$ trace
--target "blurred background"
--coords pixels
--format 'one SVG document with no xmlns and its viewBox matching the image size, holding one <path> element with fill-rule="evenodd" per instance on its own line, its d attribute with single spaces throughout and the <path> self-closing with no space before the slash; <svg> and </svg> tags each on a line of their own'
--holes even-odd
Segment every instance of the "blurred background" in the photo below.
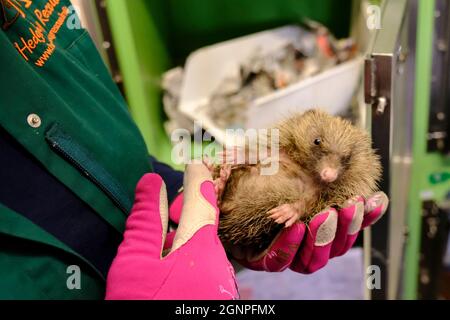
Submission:
<svg viewBox="0 0 450 320">
<path fill-rule="evenodd" d="M 88 29 L 128 104 L 132 115 L 146 140 L 150 153 L 163 161 L 180 168 L 172 156 L 171 132 L 178 128 L 212 135 L 218 144 L 227 143 L 223 133 L 226 128 L 264 128 L 292 111 L 301 111 L 318 106 L 351 119 L 371 133 L 375 147 L 381 155 L 384 168 L 382 188 L 392 199 L 388 212 L 375 226 L 361 235 L 356 246 L 345 256 L 332 260 L 327 267 L 312 275 L 300 275 L 289 271 L 274 274 L 238 269 L 238 281 L 243 299 L 450 299 L 450 252 L 448 244 L 450 208 L 450 143 L 449 138 L 450 100 L 450 58 L 448 45 L 450 40 L 450 0 L 444 0 L 210 0 L 72 0 L 84 26 Z M 201 128 L 194 127 L 194 121 L 201 121 Z"/>
</svg>

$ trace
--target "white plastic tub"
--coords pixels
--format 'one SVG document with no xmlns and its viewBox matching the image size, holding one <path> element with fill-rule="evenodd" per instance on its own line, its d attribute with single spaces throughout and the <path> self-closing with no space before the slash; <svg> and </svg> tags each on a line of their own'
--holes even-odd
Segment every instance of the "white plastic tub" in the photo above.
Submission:
<svg viewBox="0 0 450 320">
<path fill-rule="evenodd" d="M 179 106 L 180 111 L 193 119 L 202 123 L 205 129 L 209 131 L 215 137 L 218 142 L 225 143 L 225 130 L 216 126 L 213 120 L 208 117 L 203 107 L 209 104 L 210 97 L 227 75 L 230 68 L 235 68 L 244 62 L 254 53 L 255 48 L 259 48 L 262 54 L 273 51 L 277 47 L 282 47 L 300 37 L 305 36 L 311 36 L 308 32 L 296 26 L 287 26 L 231 40 L 197 50 L 189 56 L 186 65 Z M 357 58 L 332 68 L 312 77 L 294 84 L 286 88 L 255 100 L 247 108 L 247 122 L 244 128 L 267 128 L 292 113 L 319 107 L 333 114 L 342 113 L 347 109 L 358 86 L 362 64 L 362 58 Z"/>
</svg>

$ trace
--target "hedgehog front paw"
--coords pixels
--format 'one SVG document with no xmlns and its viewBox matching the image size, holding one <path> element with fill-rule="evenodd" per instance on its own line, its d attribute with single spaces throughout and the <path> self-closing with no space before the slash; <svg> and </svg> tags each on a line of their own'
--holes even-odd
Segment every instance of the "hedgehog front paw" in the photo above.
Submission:
<svg viewBox="0 0 450 320">
<path fill-rule="evenodd" d="M 229 165 L 222 165 L 220 169 L 220 173 L 218 177 L 214 181 L 215 190 L 219 200 L 219 203 L 225 189 L 227 182 L 230 177 L 231 173 L 231 166 Z"/>
<path fill-rule="evenodd" d="M 285 224 L 286 229 L 291 226 L 300 219 L 302 215 L 302 211 L 300 210 L 300 206 L 297 204 L 285 204 L 268 211 L 269 218 L 274 219 L 276 223 L 281 224 Z"/>
</svg>

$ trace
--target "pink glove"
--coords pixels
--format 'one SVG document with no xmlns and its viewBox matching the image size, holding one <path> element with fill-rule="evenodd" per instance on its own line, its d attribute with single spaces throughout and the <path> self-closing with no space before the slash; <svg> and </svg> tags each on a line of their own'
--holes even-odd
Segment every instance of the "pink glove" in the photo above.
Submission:
<svg viewBox="0 0 450 320">
<path fill-rule="evenodd" d="M 288 267 L 294 271 L 306 274 L 312 273 L 324 267 L 331 258 L 343 255 L 351 248 L 356 240 L 360 230 L 373 224 L 381 218 L 387 209 L 388 199 L 384 193 L 380 192 L 373 195 L 366 201 L 361 197 L 354 201 L 349 201 L 348 205 L 338 212 L 334 209 L 325 210 L 314 217 L 307 226 L 301 222 L 297 222 L 292 226 L 282 230 L 277 238 L 273 241 L 271 246 L 257 257 L 251 258 L 244 257 L 238 260 L 239 263 L 248 268 L 255 270 L 262 270 L 272 272 L 282 271 Z"/>
<path fill-rule="evenodd" d="M 130 216 L 127 221 L 125 234 L 107 278 L 106 299 L 168 299 L 172 300 L 199 299 L 237 299 L 238 295 L 233 268 L 227 259 L 226 254 L 217 236 L 218 220 L 218 211 L 213 183 L 209 171 L 202 165 L 192 165 L 187 167 L 184 180 L 185 200 L 179 226 L 169 254 L 163 257 L 162 250 L 166 235 L 168 218 L 166 189 L 161 177 L 155 174 L 147 174 L 139 182 L 136 189 L 136 199 Z"/>
<path fill-rule="evenodd" d="M 345 254 L 353 245 L 356 240 L 360 230 L 373 224 L 383 216 L 388 206 L 388 198 L 384 193 L 380 192 L 375 194 L 366 201 L 361 197 L 353 201 L 349 201 L 349 205 L 337 212 L 333 209 L 326 210 L 314 217 L 307 227 L 303 222 L 298 222 L 288 228 L 282 230 L 267 249 L 256 257 L 251 257 L 240 251 L 231 251 L 232 256 L 242 265 L 250 269 L 272 272 L 278 272 L 289 268 L 300 273 L 312 273 L 324 267 L 331 258 Z M 177 223 L 183 198 L 181 194 L 172 204 L 170 210 L 170 218 Z"/>
</svg>

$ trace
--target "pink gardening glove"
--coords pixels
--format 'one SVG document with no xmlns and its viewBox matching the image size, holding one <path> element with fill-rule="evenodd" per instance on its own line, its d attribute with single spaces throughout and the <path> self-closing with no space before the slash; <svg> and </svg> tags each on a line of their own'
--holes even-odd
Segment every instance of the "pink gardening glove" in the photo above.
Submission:
<svg viewBox="0 0 450 320">
<path fill-rule="evenodd" d="M 271 246 L 257 257 L 250 259 L 238 259 L 239 263 L 250 269 L 274 272 L 282 271 L 287 268 L 297 272 L 307 274 L 312 273 L 324 267 L 331 258 L 343 255 L 351 248 L 356 240 L 360 230 L 373 224 L 383 216 L 388 206 L 388 198 L 383 192 L 379 192 L 365 200 L 361 197 L 352 201 L 338 212 L 334 209 L 329 209 L 318 214 L 309 222 L 308 226 L 301 222 L 296 223 L 290 227 L 282 230 Z"/>
<path fill-rule="evenodd" d="M 186 168 L 184 183 L 184 205 L 178 229 L 169 254 L 163 257 L 162 250 L 166 235 L 168 218 L 168 208 L 165 184 L 159 175 L 147 174 L 139 182 L 136 189 L 136 199 L 130 216 L 127 221 L 125 234 L 112 265 L 107 278 L 106 299 L 156 299 L 179 300 L 204 299 L 237 299 L 238 295 L 233 268 L 227 259 L 226 254 L 217 236 L 218 220 L 219 212 L 213 183 L 209 171 L 202 165 L 191 165 Z"/>
<path fill-rule="evenodd" d="M 357 238 L 359 231 L 373 224 L 383 216 L 388 206 L 388 198 L 383 192 L 379 192 L 365 200 L 361 197 L 349 202 L 348 206 L 338 211 L 334 209 L 326 210 L 314 217 L 307 227 L 303 222 L 298 222 L 288 228 L 283 229 L 272 243 L 269 248 L 256 257 L 246 257 L 245 253 L 231 250 L 232 256 L 242 265 L 250 269 L 272 272 L 279 272 L 289 268 L 300 273 L 312 273 L 324 267 L 331 258 L 345 254 L 353 245 Z M 170 210 L 170 217 L 176 224 L 179 219 L 179 214 L 183 197 L 181 193 L 172 204 Z"/>
</svg>

